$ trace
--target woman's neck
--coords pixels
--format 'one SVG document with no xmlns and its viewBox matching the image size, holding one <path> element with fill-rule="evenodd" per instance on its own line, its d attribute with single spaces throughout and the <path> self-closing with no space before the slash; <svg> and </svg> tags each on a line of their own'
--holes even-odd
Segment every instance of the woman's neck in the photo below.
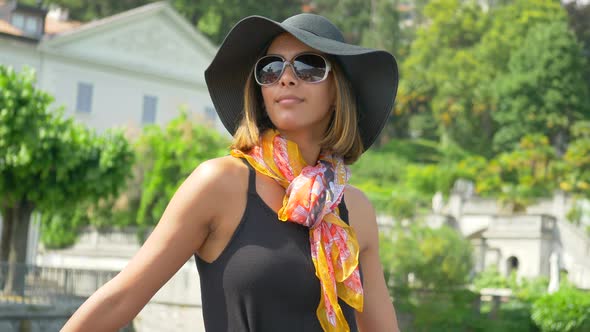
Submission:
<svg viewBox="0 0 590 332">
<path fill-rule="evenodd" d="M 316 138 L 311 134 L 297 134 L 281 132 L 281 135 L 288 140 L 296 143 L 303 158 L 307 164 L 307 165 L 314 166 L 317 162 L 321 149 L 320 143 L 320 138 Z"/>
</svg>

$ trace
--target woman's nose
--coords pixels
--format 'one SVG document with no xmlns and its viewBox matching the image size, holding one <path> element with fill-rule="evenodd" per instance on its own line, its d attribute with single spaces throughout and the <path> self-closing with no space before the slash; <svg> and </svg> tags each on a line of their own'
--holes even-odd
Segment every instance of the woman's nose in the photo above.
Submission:
<svg viewBox="0 0 590 332">
<path fill-rule="evenodd" d="M 285 68 L 280 78 L 280 84 L 284 86 L 289 85 L 296 85 L 298 80 L 294 72 L 294 70 L 291 64 L 287 63 L 285 66 L 288 68 Z"/>
</svg>

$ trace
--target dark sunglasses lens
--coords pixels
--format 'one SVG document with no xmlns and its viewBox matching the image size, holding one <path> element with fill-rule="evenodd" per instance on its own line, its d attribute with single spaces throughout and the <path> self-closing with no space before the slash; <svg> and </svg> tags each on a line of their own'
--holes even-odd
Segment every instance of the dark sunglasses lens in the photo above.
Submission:
<svg viewBox="0 0 590 332">
<path fill-rule="evenodd" d="M 265 57 L 260 60 L 257 64 L 255 71 L 256 78 L 259 83 L 264 84 L 270 84 L 276 82 L 280 78 L 283 67 L 283 60 L 278 57 Z"/>
<path fill-rule="evenodd" d="M 302 54 L 304 55 L 297 56 L 294 60 L 293 66 L 298 77 L 302 80 L 308 82 L 318 82 L 324 79 L 326 74 L 327 66 L 326 62 L 323 57 L 317 55 L 311 54 Z"/>
</svg>

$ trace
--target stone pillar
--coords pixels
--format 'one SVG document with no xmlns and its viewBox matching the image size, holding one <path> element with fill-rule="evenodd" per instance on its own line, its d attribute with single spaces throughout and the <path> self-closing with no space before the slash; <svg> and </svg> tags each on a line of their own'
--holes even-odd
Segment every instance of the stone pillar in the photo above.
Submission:
<svg viewBox="0 0 590 332">
<path fill-rule="evenodd" d="M 461 220 L 460 219 L 462 213 L 462 209 L 463 201 L 461 196 L 457 194 L 452 194 L 449 199 L 448 205 L 449 213 L 452 216 L 457 220 Z"/>
<path fill-rule="evenodd" d="M 559 290 L 560 281 L 559 270 L 559 258 L 558 254 L 555 251 L 551 253 L 550 260 L 550 282 L 548 288 L 548 293 L 553 293 Z"/>
</svg>

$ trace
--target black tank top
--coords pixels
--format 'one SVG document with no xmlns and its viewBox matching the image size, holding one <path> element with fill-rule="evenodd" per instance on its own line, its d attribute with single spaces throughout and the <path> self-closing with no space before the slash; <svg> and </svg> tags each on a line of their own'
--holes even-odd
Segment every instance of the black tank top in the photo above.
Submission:
<svg viewBox="0 0 590 332">
<path fill-rule="evenodd" d="M 323 331 L 315 313 L 320 300 L 320 286 L 311 257 L 308 228 L 292 222 L 280 222 L 277 215 L 260 197 L 256 191 L 255 181 L 256 173 L 248 163 L 249 173 L 247 204 L 241 220 L 228 244 L 217 259 L 209 264 L 195 255 L 196 263 L 200 278 L 203 315 L 205 327 L 208 332 L 240 332 L 244 331 L 261 332 L 279 332 Z M 352 332 L 357 330 L 353 308 L 340 300 L 340 305 Z M 340 216 L 348 224 L 348 213 L 343 199 L 339 206 Z"/>
</svg>

